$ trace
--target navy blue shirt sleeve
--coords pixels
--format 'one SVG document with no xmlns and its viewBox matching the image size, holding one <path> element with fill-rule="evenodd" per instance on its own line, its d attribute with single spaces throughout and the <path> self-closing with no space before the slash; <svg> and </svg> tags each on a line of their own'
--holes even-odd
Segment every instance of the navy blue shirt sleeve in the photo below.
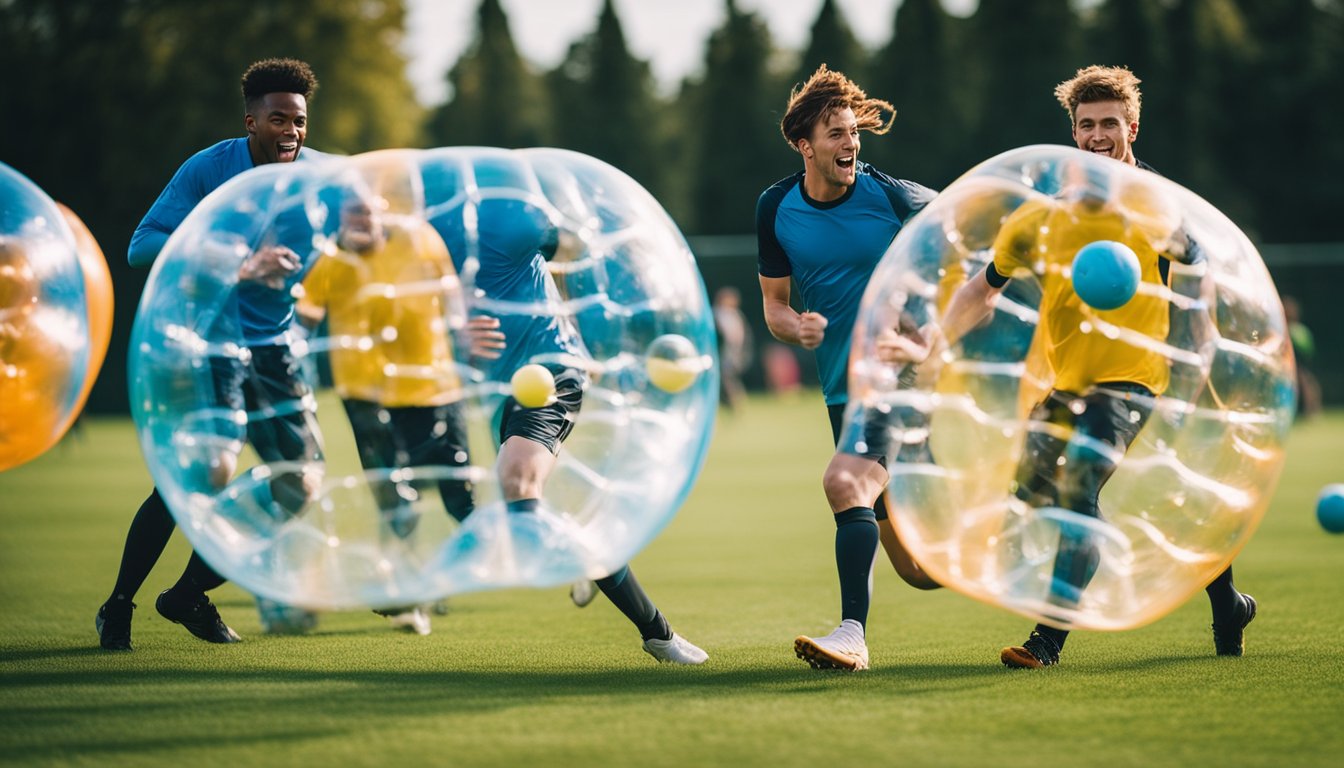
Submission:
<svg viewBox="0 0 1344 768">
<path fill-rule="evenodd" d="M 892 177 L 868 165 L 867 170 L 871 176 L 879 182 L 901 224 L 906 223 L 937 195 L 935 191 L 915 182 Z"/>
<path fill-rule="evenodd" d="M 758 271 L 761 276 L 772 278 L 788 277 L 792 275 L 792 269 L 787 256 L 776 235 L 775 228 L 776 215 L 782 200 L 791 187 L 781 182 L 772 186 L 763 193 L 758 200 L 756 215 L 756 224 L 758 243 Z"/>
<path fill-rule="evenodd" d="M 187 160 L 177 171 L 146 214 L 132 235 L 127 259 L 132 267 L 146 268 L 151 265 L 170 236 L 209 191 L 202 179 L 206 164 L 198 153 Z"/>
</svg>

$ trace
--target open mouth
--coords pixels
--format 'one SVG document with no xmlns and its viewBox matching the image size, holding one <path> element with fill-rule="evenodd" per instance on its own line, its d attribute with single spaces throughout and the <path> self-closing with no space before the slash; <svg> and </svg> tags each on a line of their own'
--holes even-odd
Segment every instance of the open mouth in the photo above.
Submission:
<svg viewBox="0 0 1344 768">
<path fill-rule="evenodd" d="M 298 149 L 298 142 L 281 142 L 276 144 L 278 156 L 282 158 L 296 156 Z"/>
<path fill-rule="evenodd" d="M 1111 156 L 1113 147 L 1093 147 L 1090 151 L 1095 154 L 1103 155 L 1107 156 Z"/>
<path fill-rule="evenodd" d="M 837 158 L 836 163 L 841 169 L 848 170 L 853 168 L 856 161 L 855 155 L 847 155 L 845 156 L 841 156 Z"/>
</svg>

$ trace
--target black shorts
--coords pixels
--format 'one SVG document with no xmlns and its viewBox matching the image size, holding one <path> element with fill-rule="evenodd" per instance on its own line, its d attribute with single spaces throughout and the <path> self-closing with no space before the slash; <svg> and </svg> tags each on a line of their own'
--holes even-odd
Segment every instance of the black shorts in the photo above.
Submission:
<svg viewBox="0 0 1344 768">
<path fill-rule="evenodd" d="M 365 400 L 343 400 L 362 465 L 367 470 L 405 468 L 464 467 L 470 464 L 465 417 L 460 402 L 434 406 L 385 406 Z M 459 521 L 465 519 L 474 506 L 473 484 L 464 477 L 440 477 L 436 482 L 444 507 Z M 369 482 L 381 509 L 390 510 L 401 506 L 416 495 L 428 483 L 420 481 L 408 483 L 417 493 L 407 494 L 403 483 L 394 483 L 389 480 L 375 479 Z"/>
<path fill-rule="evenodd" d="M 365 400 L 349 399 L 343 402 L 357 446 L 362 466 L 367 469 L 432 466 L 466 467 L 470 461 L 465 420 L 459 402 L 436 406 L 385 406 Z"/>
<path fill-rule="evenodd" d="M 514 435 L 544 445 L 553 454 L 557 454 L 560 444 L 569 436 L 582 403 L 585 376 L 576 369 L 568 368 L 555 373 L 555 400 L 549 404 L 538 408 L 527 408 L 521 405 L 512 397 L 507 398 L 501 408 L 499 435 L 500 445 Z"/>
<path fill-rule="evenodd" d="M 827 405 L 834 446 L 839 450 L 862 456 L 886 466 L 891 440 L 891 426 L 903 424 L 908 427 L 925 424 L 927 420 L 922 414 L 908 409 L 899 409 L 884 413 L 871 409 L 866 413 L 855 415 L 846 426 L 845 419 L 846 404 Z M 903 443 L 896 453 L 897 461 L 931 461 L 927 438 L 916 444 Z M 884 495 L 880 495 L 874 503 L 874 512 L 879 521 L 889 518 Z M 859 415 L 863 417 L 860 425 Z"/>
<path fill-rule="evenodd" d="M 246 362 L 234 357 L 213 357 L 209 360 L 216 397 L 223 408 L 236 412 L 247 412 L 246 424 L 227 419 L 215 420 L 217 434 L 241 441 L 247 438 L 263 461 L 321 461 L 323 457 L 312 392 L 303 376 L 300 362 L 293 355 L 288 345 L 276 344 L 248 348 L 249 356 Z"/>
<path fill-rule="evenodd" d="M 1071 436 L 1068 440 L 1039 427 L 1029 431 L 1016 478 L 1016 496 L 1035 507 L 1054 506 L 1099 518 L 1098 498 L 1102 487 L 1119 465 L 1113 453 L 1123 455 L 1142 429 L 1151 414 L 1153 394 L 1147 387 L 1131 382 L 1115 382 L 1097 385 L 1081 395 L 1055 389 L 1031 412 L 1030 421 L 1065 427 Z"/>
</svg>

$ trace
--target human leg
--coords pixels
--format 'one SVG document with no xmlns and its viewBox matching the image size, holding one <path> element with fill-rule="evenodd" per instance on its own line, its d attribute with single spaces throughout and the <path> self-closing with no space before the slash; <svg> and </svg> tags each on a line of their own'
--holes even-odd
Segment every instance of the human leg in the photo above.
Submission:
<svg viewBox="0 0 1344 768">
<path fill-rule="evenodd" d="M 284 516 L 297 516 L 314 497 L 321 483 L 323 456 L 319 426 L 312 408 L 312 392 L 302 375 L 302 365 L 287 345 L 269 345 L 250 348 L 250 360 L 238 387 L 248 414 L 246 436 L 261 459 L 279 469 L 261 489 L 271 497 L 263 502 L 267 507 Z M 262 631 L 269 634 L 292 634 L 306 632 L 316 626 L 316 613 L 258 596 L 257 605 Z"/>
<path fill-rule="evenodd" d="M 1232 565 L 1230 565 L 1205 588 L 1210 600 L 1213 616 L 1212 628 L 1216 654 L 1222 656 L 1241 656 L 1244 651 L 1244 628 L 1255 618 L 1258 603 L 1250 595 L 1238 592 L 1233 583 Z"/>
<path fill-rule="evenodd" d="M 1082 396 L 1054 390 L 1032 414 L 1030 420 L 1048 425 L 1029 436 L 1017 479 L 1018 497 L 1035 507 L 1058 506 L 1087 518 L 1100 519 L 1099 494 L 1152 412 L 1151 391 L 1140 385 L 1120 382 L 1103 385 Z M 1068 609 L 1077 605 L 1100 564 L 1100 551 L 1087 525 L 1062 522 L 1052 576 L 1049 602 Z M 1048 624 L 1039 622 L 1026 643 L 1001 650 L 1001 662 L 1014 668 L 1036 668 L 1056 663 L 1070 631 Z"/>
<path fill-rule="evenodd" d="M 836 524 L 835 555 L 841 595 L 841 624 L 831 634 L 817 638 L 801 636 L 795 639 L 795 654 L 815 668 L 860 670 L 869 667 L 866 643 L 866 622 L 870 600 L 872 568 L 880 538 L 877 522 L 872 506 L 886 483 L 886 471 L 880 462 L 864 456 L 838 451 L 833 457 L 823 477 L 823 487 Z"/>
<path fill-rule="evenodd" d="M 98 610 L 95 621 L 102 648 L 110 650 L 131 650 L 131 617 L 135 607 L 133 599 L 164 550 L 175 526 L 174 521 L 157 488 L 154 488 L 138 509 L 128 530 L 117 577 L 111 595 Z"/>
</svg>

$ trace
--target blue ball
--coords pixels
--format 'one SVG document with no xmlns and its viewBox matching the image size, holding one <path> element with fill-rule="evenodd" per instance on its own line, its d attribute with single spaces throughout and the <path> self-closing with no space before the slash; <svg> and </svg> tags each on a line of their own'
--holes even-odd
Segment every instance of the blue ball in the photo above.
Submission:
<svg viewBox="0 0 1344 768">
<path fill-rule="evenodd" d="M 1316 512 L 1319 523 L 1326 530 L 1332 533 L 1344 533 L 1344 484 L 1332 484 L 1323 488 L 1318 498 Z"/>
<path fill-rule="evenodd" d="M 1109 310 L 1121 307 L 1135 295 L 1140 278 L 1140 264 L 1134 251 L 1123 243 L 1112 241 L 1096 241 L 1086 245 L 1077 252 L 1072 265 L 1072 279 L 1074 290 L 1084 302 L 1098 310 Z"/>
</svg>

